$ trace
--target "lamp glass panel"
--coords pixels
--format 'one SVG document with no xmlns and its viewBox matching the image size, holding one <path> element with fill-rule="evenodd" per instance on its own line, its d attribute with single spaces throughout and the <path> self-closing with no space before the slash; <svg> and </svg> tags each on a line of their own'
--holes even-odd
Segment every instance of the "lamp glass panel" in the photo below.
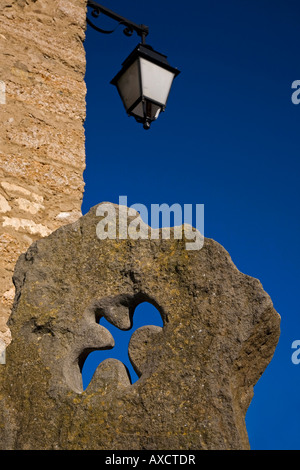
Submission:
<svg viewBox="0 0 300 470">
<path fill-rule="evenodd" d="M 166 105 L 171 86 L 175 75 L 174 73 L 151 62 L 143 58 L 140 58 L 141 65 L 142 85 L 143 90 L 142 91 L 144 96 L 161 104 Z"/>
<path fill-rule="evenodd" d="M 141 102 L 130 112 L 134 115 L 140 118 L 143 118 L 144 117 L 143 108 L 143 103 Z"/>
<path fill-rule="evenodd" d="M 126 110 L 130 108 L 141 95 L 140 79 L 139 68 L 139 63 L 137 59 L 133 64 L 130 65 L 128 69 L 124 71 L 124 72 L 119 79 L 117 83 L 118 90 L 123 100 Z"/>
<path fill-rule="evenodd" d="M 146 101 L 146 107 L 145 105 L 146 112 L 146 116 L 144 116 L 144 110 L 143 103 L 141 102 L 132 110 L 132 114 L 140 118 L 147 118 L 153 121 L 157 119 L 160 113 L 161 109 L 161 107 L 149 101 Z"/>
</svg>

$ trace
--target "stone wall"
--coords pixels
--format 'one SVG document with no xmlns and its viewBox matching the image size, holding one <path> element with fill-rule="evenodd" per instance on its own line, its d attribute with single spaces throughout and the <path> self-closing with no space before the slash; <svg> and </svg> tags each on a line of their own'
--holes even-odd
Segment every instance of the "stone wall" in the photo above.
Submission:
<svg viewBox="0 0 300 470">
<path fill-rule="evenodd" d="M 8 344 L 10 340 L 10 333 L 6 325 L 14 296 L 12 274 L 18 256 L 27 249 L 33 241 L 49 234 L 63 224 L 75 221 L 81 214 L 81 206 L 84 186 L 83 173 L 85 166 L 85 143 L 83 122 L 85 118 L 85 53 L 83 45 L 85 34 L 86 0 L 0 0 L 0 110 L 1 116 L 0 141 L 0 338 Z"/>
</svg>

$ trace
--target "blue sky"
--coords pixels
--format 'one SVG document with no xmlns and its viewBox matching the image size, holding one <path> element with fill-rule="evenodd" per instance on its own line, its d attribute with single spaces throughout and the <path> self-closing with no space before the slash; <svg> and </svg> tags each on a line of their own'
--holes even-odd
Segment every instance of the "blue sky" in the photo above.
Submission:
<svg viewBox="0 0 300 470">
<path fill-rule="evenodd" d="M 119 70 L 123 61 L 140 41 L 136 35 L 127 38 L 120 27 L 113 35 L 102 35 L 88 28 L 85 45 L 87 56 L 87 102 L 86 139 L 87 167 L 84 174 L 86 185 L 83 203 L 83 213 L 102 201 L 118 202 L 121 195 L 128 196 L 128 204 L 141 203 L 150 208 L 150 204 L 205 204 L 205 236 L 218 241 L 229 253 L 240 271 L 259 279 L 273 300 L 274 306 L 281 316 L 281 337 L 274 358 L 255 388 L 255 394 L 247 415 L 247 428 L 252 449 L 300 449 L 299 421 L 300 367 L 291 363 L 292 342 L 300 339 L 299 303 L 300 229 L 299 217 L 300 135 L 300 107 L 291 102 L 293 80 L 300 80 L 299 59 L 299 23 L 300 5 L 298 0 L 214 0 L 182 2 L 177 0 L 153 0 L 149 2 L 137 0 L 99 0 L 102 4 L 137 23 L 147 24 L 151 31 L 146 41 L 159 51 L 166 54 L 171 64 L 181 70 L 173 85 L 166 110 L 148 131 L 127 116 L 116 90 L 109 82 Z M 117 26 L 104 16 L 98 24 L 108 28 Z"/>
</svg>

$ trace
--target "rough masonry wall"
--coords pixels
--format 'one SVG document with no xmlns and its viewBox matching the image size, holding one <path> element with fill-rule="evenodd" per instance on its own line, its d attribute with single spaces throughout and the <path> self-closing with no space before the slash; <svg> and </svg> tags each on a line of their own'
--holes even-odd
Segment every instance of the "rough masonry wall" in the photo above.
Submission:
<svg viewBox="0 0 300 470">
<path fill-rule="evenodd" d="M 81 214 L 81 205 L 84 186 L 83 173 L 85 166 L 85 142 L 83 125 L 86 105 L 85 101 L 86 89 L 84 81 L 85 67 L 85 53 L 83 45 L 85 34 L 86 0 L 0 0 L 0 110 L 1 116 L 0 141 L 0 338 L 8 344 L 10 340 L 10 333 L 6 325 L 14 295 L 12 275 L 15 264 L 20 254 L 27 250 L 33 241 L 49 234 L 63 224 L 75 221 Z"/>
</svg>

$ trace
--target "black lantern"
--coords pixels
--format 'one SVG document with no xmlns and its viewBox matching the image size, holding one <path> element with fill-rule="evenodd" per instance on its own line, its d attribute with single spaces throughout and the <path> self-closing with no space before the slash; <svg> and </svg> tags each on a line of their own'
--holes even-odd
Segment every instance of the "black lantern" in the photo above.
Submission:
<svg viewBox="0 0 300 470">
<path fill-rule="evenodd" d="M 155 51 L 151 46 L 144 44 L 139 44 L 123 63 L 121 71 L 115 76 L 111 83 L 116 86 L 124 105 L 126 111 L 129 116 L 133 116 L 137 122 L 143 123 L 144 129 L 149 129 L 152 122 L 156 120 L 161 112 L 165 110 L 170 91 L 174 78 L 180 73 L 178 69 L 172 67 L 168 62 L 166 56 Z"/>
<path fill-rule="evenodd" d="M 125 26 L 124 33 L 127 36 L 131 36 L 134 31 L 140 36 L 142 41 L 122 64 L 123 68 L 110 83 L 116 86 L 121 97 L 127 113 L 130 116 L 134 116 L 137 121 L 143 124 L 144 129 L 149 129 L 152 122 L 157 119 L 161 111 L 165 111 L 166 106 L 169 94 L 174 78 L 180 73 L 178 69 L 171 67 L 167 60 L 166 56 L 157 52 L 150 46 L 145 44 L 145 39 L 149 32 L 149 28 L 142 24 L 139 25 L 125 18 L 92 0 L 87 0 L 87 6 L 92 9 L 91 16 L 96 19 L 102 14 L 118 22 L 118 25 Z M 92 20 L 87 17 L 87 23 L 97 31 L 106 34 L 110 34 L 116 30 L 104 30 L 95 25 Z"/>
</svg>

